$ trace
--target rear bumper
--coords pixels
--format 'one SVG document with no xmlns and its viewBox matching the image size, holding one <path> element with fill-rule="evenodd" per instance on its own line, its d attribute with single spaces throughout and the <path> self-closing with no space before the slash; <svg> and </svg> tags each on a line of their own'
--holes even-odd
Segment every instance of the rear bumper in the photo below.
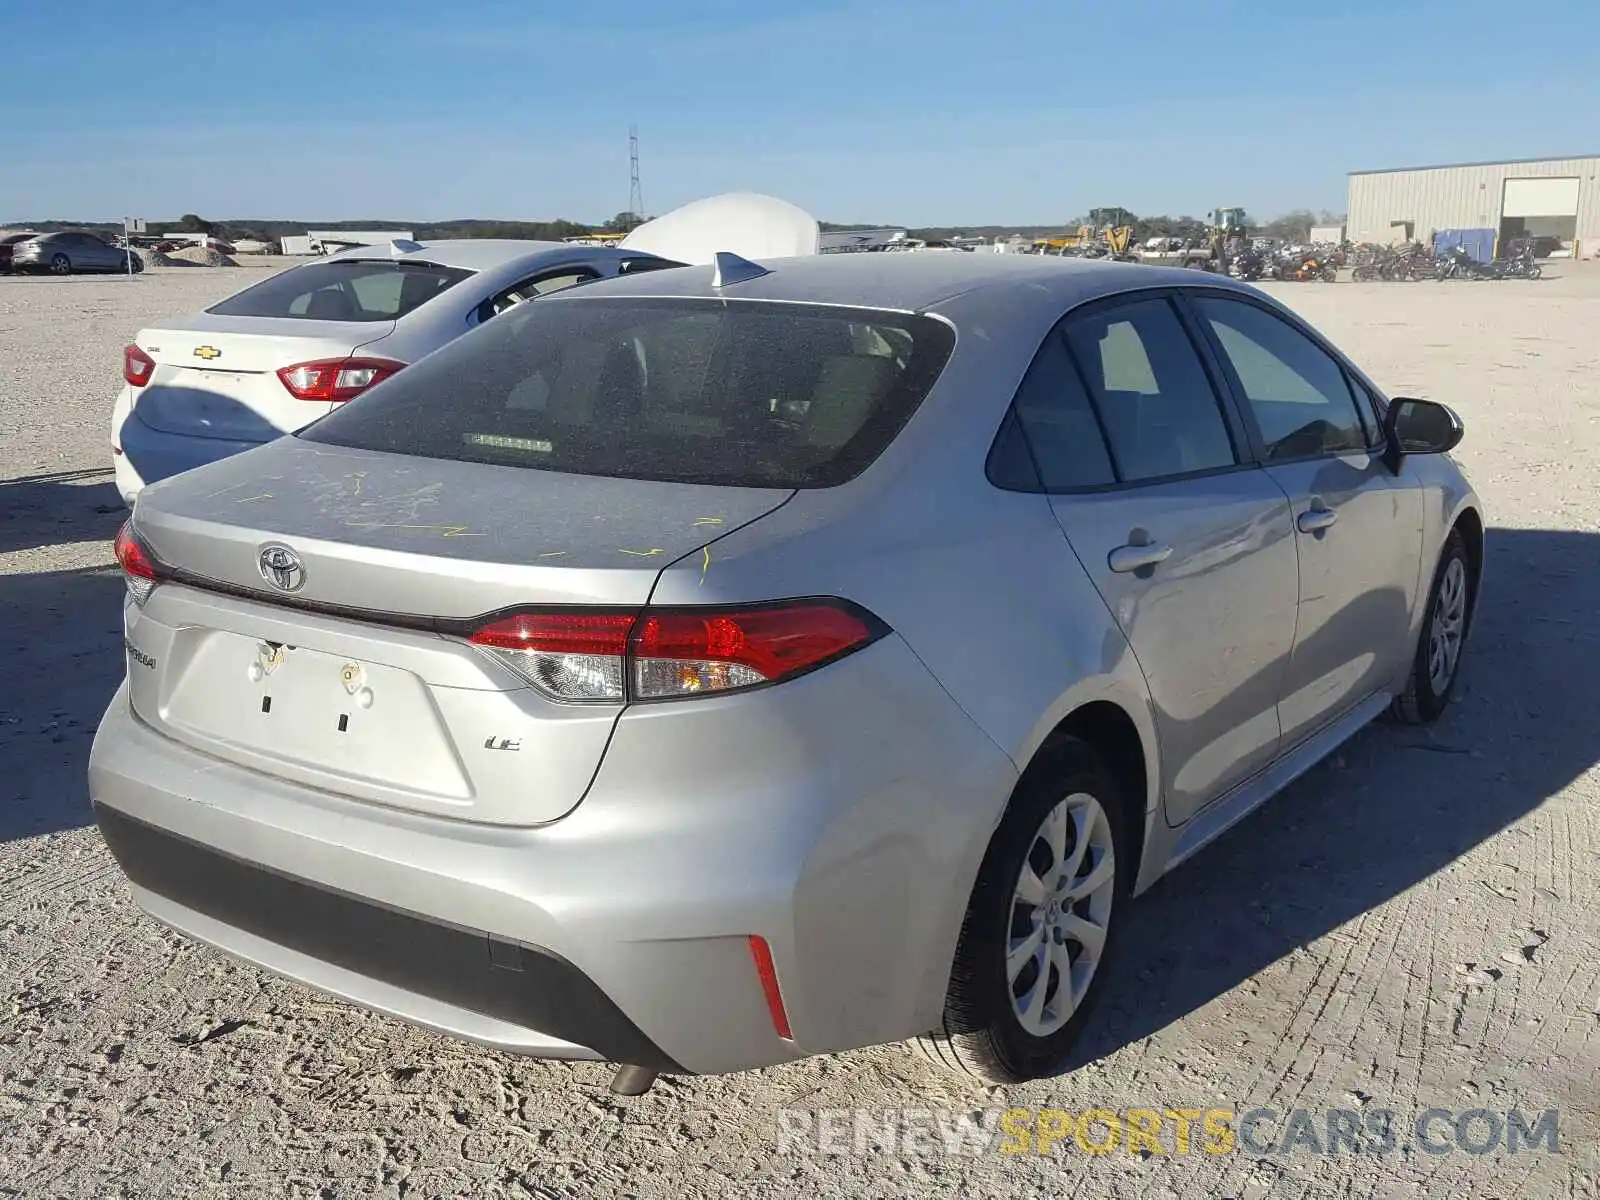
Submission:
<svg viewBox="0 0 1600 1200">
<path fill-rule="evenodd" d="M 391 990 L 387 1007 L 405 1017 L 405 996 L 421 1002 L 435 1025 L 454 1025 L 452 1032 L 503 1048 L 550 1057 L 599 1057 L 670 1072 L 684 1069 L 653 1044 L 577 967 L 551 952 L 375 904 L 272 871 L 196 843 L 98 804 L 95 813 L 104 840 L 148 908 L 189 935 L 224 947 L 248 945 L 246 955 L 281 973 L 319 976 L 336 989 L 339 977 L 370 980 Z M 480 1020 L 450 1022 L 449 1010 L 477 1015 Z M 539 1030 L 541 1036 L 530 1037 L 516 1030 Z"/>
<path fill-rule="evenodd" d="M 1009 759 L 959 710 L 899 639 L 892 636 L 822 672 L 740 698 L 694 702 L 693 717 L 651 705 L 623 714 L 587 797 L 565 818 L 540 827 L 486 826 L 359 802 L 214 759 L 153 731 L 132 713 L 124 686 L 103 719 L 90 760 L 90 790 L 108 843 L 135 885 L 137 902 L 158 919 L 250 962 L 371 1008 L 492 1046 L 542 1057 L 599 1058 L 706 1074 L 762 1066 L 816 1053 L 905 1038 L 938 1024 L 956 939 L 976 868 L 1017 775 Z M 750 934 L 769 943 L 794 1037 L 778 1037 L 750 955 Z"/>
</svg>

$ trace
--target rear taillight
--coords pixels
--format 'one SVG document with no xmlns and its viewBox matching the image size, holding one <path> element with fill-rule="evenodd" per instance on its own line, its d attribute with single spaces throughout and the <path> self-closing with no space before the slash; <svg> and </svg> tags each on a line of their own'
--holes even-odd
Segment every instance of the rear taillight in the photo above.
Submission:
<svg viewBox="0 0 1600 1200">
<path fill-rule="evenodd" d="M 349 357 L 341 359 L 316 360 L 279 369 L 276 374 L 287 390 L 296 398 L 311 401 L 343 402 L 354 398 L 375 384 L 403 369 L 406 363 L 390 359 Z"/>
<path fill-rule="evenodd" d="M 528 612 L 500 618 L 474 632 L 471 643 L 486 648 L 552 698 L 573 701 L 622 701 L 628 637 L 637 615 L 630 613 L 574 611 L 566 612 Z"/>
<path fill-rule="evenodd" d="M 123 375 L 126 382 L 135 387 L 142 387 L 150 381 L 155 365 L 154 361 L 136 345 L 130 344 L 124 348 Z"/>
<path fill-rule="evenodd" d="M 550 698 L 567 701 L 659 700 L 729 692 L 778 682 L 820 667 L 876 640 L 887 630 L 876 618 L 848 602 L 823 598 L 727 609 L 693 608 L 647 610 L 643 613 L 581 609 L 529 611 L 496 618 L 473 633 L 469 641 L 491 652 Z"/>
<path fill-rule="evenodd" d="M 119 530 L 114 543 L 115 556 L 123 572 L 128 592 L 136 604 L 142 607 L 156 586 L 156 574 L 153 559 L 132 531 L 130 518 Z"/>
</svg>

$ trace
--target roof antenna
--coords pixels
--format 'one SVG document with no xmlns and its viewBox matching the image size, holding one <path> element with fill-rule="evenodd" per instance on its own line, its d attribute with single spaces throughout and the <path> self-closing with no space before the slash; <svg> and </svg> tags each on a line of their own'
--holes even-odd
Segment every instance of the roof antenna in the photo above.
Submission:
<svg viewBox="0 0 1600 1200">
<path fill-rule="evenodd" d="M 713 259 L 714 271 L 710 286 L 720 288 L 757 278 L 770 273 L 769 269 L 759 265 L 731 252 L 715 252 Z"/>
</svg>

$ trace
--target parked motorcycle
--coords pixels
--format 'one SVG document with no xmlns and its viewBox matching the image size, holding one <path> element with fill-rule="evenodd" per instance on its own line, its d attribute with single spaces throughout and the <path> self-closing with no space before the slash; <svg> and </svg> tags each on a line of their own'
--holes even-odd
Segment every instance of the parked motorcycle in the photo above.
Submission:
<svg viewBox="0 0 1600 1200">
<path fill-rule="evenodd" d="M 1258 281 L 1267 271 L 1269 266 L 1267 256 L 1259 248 L 1252 246 L 1244 246 L 1235 252 L 1228 262 L 1228 273 L 1234 278 L 1247 282 Z"/>
<path fill-rule="evenodd" d="M 1449 249 L 1438 260 L 1435 277 L 1439 280 L 1457 279 L 1480 280 L 1500 277 L 1500 272 L 1495 264 L 1488 264 L 1477 261 L 1464 246 L 1457 245 Z"/>
<path fill-rule="evenodd" d="M 1530 242 L 1526 242 L 1512 255 L 1502 260 L 1497 265 L 1501 268 L 1499 278 L 1539 279 L 1542 275 L 1542 266 L 1537 260 L 1534 247 Z"/>
<path fill-rule="evenodd" d="M 1319 250 L 1293 252 L 1278 261 L 1274 277 L 1282 281 L 1307 281 L 1318 280 L 1334 283 L 1337 279 L 1337 266 Z"/>
</svg>

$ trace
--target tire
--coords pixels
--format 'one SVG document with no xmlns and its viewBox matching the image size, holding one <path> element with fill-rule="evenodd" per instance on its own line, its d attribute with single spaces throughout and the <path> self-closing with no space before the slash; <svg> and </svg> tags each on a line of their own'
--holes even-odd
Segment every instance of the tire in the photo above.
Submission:
<svg viewBox="0 0 1600 1200">
<path fill-rule="evenodd" d="M 57 275 L 69 275 L 73 272 L 70 260 L 65 254 L 57 253 L 52 257 L 49 268 L 50 272 Z"/>
<path fill-rule="evenodd" d="M 915 1039 L 923 1056 L 954 1071 L 995 1084 L 1013 1084 L 1062 1072 L 1102 990 L 1136 866 L 1125 824 L 1122 797 L 1101 759 L 1088 744 L 1069 738 L 1054 755 L 1051 769 L 1020 785 L 992 838 L 967 907 L 952 969 L 941 1029 Z M 1088 847 L 1067 889 L 1055 888 L 1062 859 L 1070 861 L 1078 844 Z M 1099 953 L 1064 926 L 1099 935 Z M 1024 951 L 1030 941 L 1036 950 L 1014 959 L 1016 972 L 1008 968 L 1007 950 Z M 1087 965 L 1084 979 L 1072 979 L 1078 966 Z M 1064 854 L 1051 845 L 1054 830 Z"/>
<path fill-rule="evenodd" d="M 136 274 L 142 273 L 144 269 L 144 263 L 141 255 L 130 253 L 131 273 Z"/>
<path fill-rule="evenodd" d="M 1321 268 L 1320 277 L 1323 282 L 1337 282 L 1337 268 L 1331 265 L 1327 265 Z"/>
<path fill-rule="evenodd" d="M 1527 278 L 1536 280 L 1542 277 L 1542 266 L 1535 264 L 1528 269 Z"/>
<path fill-rule="evenodd" d="M 1449 704 L 1457 682 L 1475 602 L 1474 585 L 1463 538 L 1458 530 L 1452 530 L 1444 545 L 1429 594 L 1428 604 L 1406 688 L 1391 704 L 1387 715 L 1394 722 L 1412 725 L 1429 724 L 1438 718 Z M 1446 672 L 1438 670 L 1435 654 L 1441 651 L 1441 643 L 1453 643 Z"/>
</svg>

